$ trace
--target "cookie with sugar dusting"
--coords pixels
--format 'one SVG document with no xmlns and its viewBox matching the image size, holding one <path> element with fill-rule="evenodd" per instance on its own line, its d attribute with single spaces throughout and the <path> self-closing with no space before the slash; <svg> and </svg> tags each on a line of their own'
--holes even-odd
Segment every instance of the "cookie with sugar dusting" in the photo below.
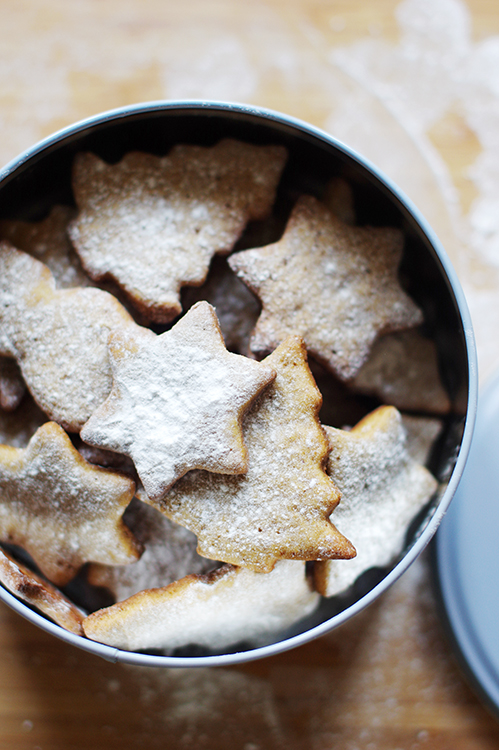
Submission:
<svg viewBox="0 0 499 750">
<path fill-rule="evenodd" d="M 437 415 L 447 414 L 451 408 L 451 401 L 441 382 L 438 366 L 438 355 L 435 342 L 424 336 L 416 329 L 387 334 L 376 341 L 367 361 L 350 384 L 354 391 L 364 394 L 377 397 L 385 403 L 406 411 L 424 412 Z"/>
<path fill-rule="evenodd" d="M 52 420 L 56 421 L 70 431 L 78 431 L 97 407 L 107 398 L 111 389 L 112 378 L 107 346 L 110 333 L 117 330 L 139 328 L 125 309 L 111 294 L 96 288 L 84 287 L 56 289 L 54 278 L 47 266 L 3 240 L 0 244 L 0 354 L 16 358 L 28 388 L 38 404 Z"/>
<path fill-rule="evenodd" d="M 85 562 L 92 561 L 108 564 L 125 564 L 137 559 L 140 548 L 121 518 L 134 494 L 135 484 L 129 478 L 89 464 L 81 457 L 62 428 L 54 422 L 47 422 L 38 429 L 25 449 L 0 445 L 0 540 L 21 547 L 27 551 L 45 576 L 58 585 L 66 585 Z"/>
<path fill-rule="evenodd" d="M 302 561 L 279 561 L 271 573 L 260 574 L 247 569 L 226 565 L 214 572 L 205 576 L 190 575 L 166 587 L 144 591 L 123 602 L 90 614 L 82 623 L 87 638 L 127 650 L 160 649 L 170 650 L 194 644 L 215 650 L 223 649 L 243 641 L 255 646 L 264 644 L 312 612 L 319 603 L 319 596 L 312 591 L 305 574 L 305 565 Z"/>
<path fill-rule="evenodd" d="M 415 326 L 422 322 L 422 312 L 401 287 L 397 275 L 403 247 L 403 233 L 396 228 L 356 227 L 345 224 L 312 196 L 304 195 L 297 201 L 281 241 L 264 247 L 246 250 L 232 255 L 228 260 L 230 266 L 261 299 L 263 308 L 250 342 L 253 353 L 264 353 L 272 350 L 288 335 L 293 332 L 302 335 L 310 353 L 324 363 L 341 379 L 348 380 L 354 377 L 367 358 L 371 347 L 377 337 L 386 332 Z"/>
<path fill-rule="evenodd" d="M 72 207 L 61 205 L 55 205 L 44 219 L 37 221 L 25 221 L 10 219 L 0 220 L 0 239 L 6 240 L 15 247 L 31 255 L 48 266 L 53 275 L 58 288 L 66 288 L 91 285 L 91 281 L 83 269 L 77 254 L 72 246 L 67 233 L 68 224 L 76 217 L 76 210 Z"/>
<path fill-rule="evenodd" d="M 0 409 L 7 412 L 13 411 L 18 407 L 21 402 L 26 390 L 25 384 L 18 366 L 15 360 L 4 356 L 0 356 Z"/>
<path fill-rule="evenodd" d="M 231 139 L 225 139 L 213 146 L 175 145 L 165 157 L 131 151 L 117 164 L 107 164 L 92 153 L 80 153 L 75 158 L 73 173 L 73 189 L 79 212 L 69 229 L 69 234 L 87 272 L 95 280 L 111 278 L 119 285 L 141 311 L 157 322 L 167 322 L 182 312 L 178 294 L 182 285 L 201 285 L 206 277 L 211 258 L 216 253 L 226 254 L 231 251 L 249 221 L 263 218 L 270 213 L 275 198 L 276 188 L 287 157 L 286 148 L 279 146 L 258 146 Z"/>
<path fill-rule="evenodd" d="M 17 597 L 35 608 L 65 629 L 77 635 L 84 635 L 82 627 L 84 615 L 73 603 L 51 584 L 19 562 L 6 552 L 0 549 L 0 583 L 9 591 Z"/>
<path fill-rule="evenodd" d="M 413 459 L 406 445 L 406 434 L 400 413 L 392 406 L 383 406 L 368 415 L 349 431 L 325 427 L 331 452 L 328 459 L 327 472 L 341 492 L 341 502 L 333 516 L 339 530 L 351 539 L 357 550 L 357 557 L 347 563 L 340 561 L 316 562 L 314 575 L 317 590 L 325 596 L 334 596 L 348 589 L 361 574 L 370 568 L 388 566 L 403 549 L 407 528 L 411 521 L 428 502 L 437 488 L 437 482 L 431 473 Z"/>
<path fill-rule="evenodd" d="M 185 528 L 172 522 L 157 510 L 135 498 L 125 512 L 124 521 L 144 550 L 138 561 L 122 566 L 110 566 L 93 563 L 89 565 L 87 577 L 90 584 L 106 588 L 112 593 L 116 601 L 122 601 L 143 590 L 151 588 L 164 587 L 190 574 L 203 575 L 213 570 L 217 564 L 198 555 L 196 551 L 197 541 L 195 536 Z"/>
<path fill-rule="evenodd" d="M 206 302 L 199 302 L 190 309 L 173 328 L 158 336 L 149 329 L 127 330 L 110 337 L 110 353 L 113 370 L 113 388 L 108 398 L 93 414 L 80 432 L 82 439 L 92 445 L 125 454 L 132 458 L 147 495 L 153 501 L 159 501 L 172 484 L 192 468 L 225 474 L 244 473 L 247 468 L 247 453 L 242 436 L 242 416 L 255 398 L 276 376 L 272 367 L 227 351 L 214 309 Z"/>
<path fill-rule="evenodd" d="M 245 475 L 225 477 L 202 471 L 191 471 L 175 484 L 160 503 L 153 503 L 171 519 L 193 531 L 198 538 L 198 553 L 205 557 L 251 568 L 259 572 L 269 572 L 279 559 L 308 560 L 351 557 L 356 553 L 353 547 L 328 519 L 339 500 L 339 491 L 323 469 L 328 449 L 326 438 L 318 420 L 321 397 L 307 364 L 305 347 L 301 338 L 292 336 L 263 362 L 277 371 L 275 381 L 265 390 L 246 415 L 244 422 L 244 437 L 248 452 L 248 470 Z"/>
</svg>

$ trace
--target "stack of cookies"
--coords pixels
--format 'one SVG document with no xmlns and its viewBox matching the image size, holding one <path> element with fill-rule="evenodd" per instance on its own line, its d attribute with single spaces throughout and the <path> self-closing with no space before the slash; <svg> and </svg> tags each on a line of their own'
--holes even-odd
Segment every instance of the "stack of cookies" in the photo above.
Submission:
<svg viewBox="0 0 499 750">
<path fill-rule="evenodd" d="M 212 652 L 271 642 L 313 613 L 322 597 L 345 597 L 368 570 L 391 566 L 404 549 L 407 528 L 437 492 L 437 481 L 425 465 L 451 403 L 440 381 L 434 341 L 423 335 L 424 314 L 400 283 L 399 274 L 405 239 L 399 228 L 356 226 L 355 194 L 346 180 L 333 176 L 319 195 L 296 195 L 284 218 L 274 210 L 288 155 L 284 147 L 225 139 L 212 146 L 176 145 L 165 157 L 131 151 L 113 165 L 92 153 L 78 153 L 73 166 L 74 207 L 56 205 L 41 222 L 0 221 L 0 574 L 4 586 L 63 627 L 88 638 L 123 649 L 174 653 L 194 647 Z"/>
</svg>

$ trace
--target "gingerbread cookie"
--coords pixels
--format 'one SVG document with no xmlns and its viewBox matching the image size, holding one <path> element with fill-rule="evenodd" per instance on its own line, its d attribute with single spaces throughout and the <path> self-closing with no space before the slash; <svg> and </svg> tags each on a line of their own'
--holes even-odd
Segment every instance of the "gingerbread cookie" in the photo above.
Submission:
<svg viewBox="0 0 499 750">
<path fill-rule="evenodd" d="M 44 575 L 58 585 L 66 585 L 85 562 L 92 561 L 110 564 L 124 564 L 136 560 L 139 554 L 139 546 L 122 520 L 123 512 L 133 497 L 135 488 L 134 482 L 123 476 L 88 464 L 79 454 L 62 428 L 54 422 L 47 422 L 39 428 L 24 450 L 0 445 L 0 540 L 23 548 L 29 553 Z"/>
<path fill-rule="evenodd" d="M 263 308 L 251 340 L 251 350 L 257 354 L 273 350 L 289 333 L 295 332 L 303 336 L 308 350 L 343 380 L 353 378 L 367 358 L 371 347 L 378 335 L 386 332 L 415 326 L 422 322 L 422 312 L 400 286 L 397 275 L 403 244 L 403 235 L 397 228 L 353 227 L 342 222 L 312 196 L 302 196 L 295 205 L 282 240 L 271 245 L 234 254 L 228 260 L 230 266 L 261 299 Z"/>
<path fill-rule="evenodd" d="M 200 285 L 206 277 L 211 257 L 216 253 L 226 254 L 231 251 L 249 220 L 262 218 L 269 214 L 274 201 L 276 188 L 287 156 L 285 148 L 278 146 L 257 146 L 226 138 L 214 146 L 176 145 L 164 158 L 137 152 L 127 153 L 118 164 L 109 165 L 91 153 L 78 154 L 75 160 L 73 174 L 73 191 L 80 212 L 68 231 L 86 270 L 94 280 L 111 278 L 126 292 L 141 311 L 157 322 L 167 322 L 180 313 L 179 291 L 182 285 Z"/>
<path fill-rule="evenodd" d="M 195 304 L 172 329 L 158 336 L 147 328 L 114 335 L 109 339 L 114 381 L 110 396 L 93 414 L 81 432 L 82 439 L 89 444 L 122 453 L 131 457 L 150 501 L 159 501 L 171 485 L 189 470 L 202 468 L 212 472 L 232 474 L 243 473 L 247 468 L 247 457 L 242 434 L 242 415 L 252 401 L 276 376 L 272 367 L 229 352 L 225 347 L 214 309 L 206 301 Z"/>
<path fill-rule="evenodd" d="M 97 288 L 76 288 L 57 290 L 52 274 L 46 265 L 3 241 L 0 245 L 0 353 L 16 358 L 29 389 L 36 401 L 52 420 L 57 421 L 70 431 L 79 431 L 90 415 L 109 395 L 112 379 L 107 346 L 110 332 L 122 329 L 139 328 L 123 307 L 112 295 Z"/>
<path fill-rule="evenodd" d="M 307 365 L 304 343 L 299 337 L 290 337 L 263 363 L 277 371 L 276 379 L 260 396 L 246 416 L 244 423 L 244 437 L 248 452 L 248 472 L 242 476 L 223 477 L 208 472 L 192 471 L 176 483 L 157 506 L 171 519 L 193 531 L 199 537 L 198 553 L 205 557 L 248 567 L 261 572 L 269 572 L 278 559 L 308 560 L 351 557 L 356 553 L 349 541 L 327 520 L 339 501 L 339 491 L 323 469 L 328 449 L 327 442 L 317 418 L 321 398 Z"/>
<path fill-rule="evenodd" d="M 368 395 L 377 397 L 383 402 L 394 406 L 401 410 L 420 412 L 438 415 L 447 414 L 451 408 L 451 403 L 448 395 L 442 385 L 438 368 L 437 349 L 434 341 L 424 336 L 416 329 L 387 334 L 375 342 L 368 360 L 359 371 L 351 384 L 352 390 Z"/>
<path fill-rule="evenodd" d="M 39 576 L 17 561 L 5 551 L 0 549 L 0 583 L 17 597 L 35 608 L 65 629 L 77 635 L 84 635 L 82 627 L 83 613 L 66 597 L 56 588 Z"/>
<path fill-rule="evenodd" d="M 317 590 L 326 597 L 342 593 L 368 568 L 388 566 L 403 549 L 407 529 L 410 522 L 430 499 L 437 488 L 437 482 L 429 471 L 412 459 L 406 445 L 406 435 L 400 413 L 392 406 L 383 406 L 368 415 L 349 431 L 325 427 L 331 451 L 328 459 L 327 472 L 341 491 L 341 502 L 334 514 L 334 519 L 339 529 L 351 539 L 357 550 L 357 557 L 347 563 L 340 561 L 328 561 L 315 563 L 315 579 Z"/>
<path fill-rule="evenodd" d="M 171 650 L 193 644 L 215 650 L 223 649 L 243 641 L 256 647 L 271 640 L 314 610 L 318 604 L 318 595 L 312 592 L 305 575 L 305 563 L 297 561 L 279 561 L 271 573 L 259 574 L 247 569 L 227 565 L 206 576 L 191 575 L 166 587 L 144 591 L 123 602 L 93 613 L 84 620 L 83 627 L 88 638 L 119 648 L 131 650 L 158 649 Z"/>
</svg>

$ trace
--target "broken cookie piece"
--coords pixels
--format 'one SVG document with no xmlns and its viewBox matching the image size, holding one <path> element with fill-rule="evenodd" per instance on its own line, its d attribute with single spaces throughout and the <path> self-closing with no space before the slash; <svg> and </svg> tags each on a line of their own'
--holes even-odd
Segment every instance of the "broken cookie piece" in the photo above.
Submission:
<svg viewBox="0 0 499 750">
<path fill-rule="evenodd" d="M 312 612 L 318 604 L 320 598 L 311 589 L 305 574 L 305 563 L 296 561 L 280 561 L 271 573 L 259 574 L 247 569 L 227 565 L 205 576 L 190 575 L 166 587 L 142 591 L 129 599 L 93 613 L 84 620 L 83 627 L 88 638 L 119 648 L 130 650 L 161 649 L 171 650 L 191 645 L 203 646 L 210 649 L 223 649 L 242 641 L 260 646 Z"/>
<path fill-rule="evenodd" d="M 79 213 L 69 229 L 70 236 L 86 270 L 94 280 L 113 279 L 125 292 L 142 313 L 157 322 L 167 322 L 180 313 L 179 291 L 182 285 L 200 285 L 205 280 L 211 258 L 216 253 L 226 254 L 232 250 L 248 221 L 265 218 L 271 211 L 278 182 L 287 157 L 286 148 L 279 146 L 258 146 L 226 138 L 213 146 L 175 145 L 165 157 L 136 152 L 127 153 L 119 163 L 110 165 L 90 153 L 77 154 L 73 174 L 73 189 Z"/>
<path fill-rule="evenodd" d="M 400 286 L 397 274 L 403 247 L 403 233 L 396 228 L 354 227 L 344 223 L 312 196 L 304 195 L 296 203 L 281 240 L 274 244 L 237 253 L 228 258 L 229 265 L 261 300 L 263 308 L 253 333 L 250 345 L 253 352 L 259 354 L 271 351 L 290 333 L 303 335 L 308 351 L 326 365 L 343 381 L 353 378 L 367 358 L 371 347 L 377 337 L 385 332 L 412 327 L 422 322 L 422 312 Z"/>
<path fill-rule="evenodd" d="M 110 564 L 125 564 L 138 559 L 140 548 L 122 520 L 122 514 L 134 496 L 135 483 L 122 475 L 88 464 L 79 454 L 62 428 L 54 422 L 47 422 L 38 429 L 25 449 L 0 445 L 0 540 L 23 548 L 29 553 L 44 575 L 55 584 L 63 586 L 71 580 L 85 562 L 92 561 Z"/>
<path fill-rule="evenodd" d="M 349 558 L 356 554 L 353 546 L 328 519 L 339 500 L 339 491 L 323 469 L 328 449 L 326 438 L 318 420 L 321 397 L 308 367 L 303 340 L 292 335 L 262 363 L 278 372 L 275 380 L 262 394 L 248 412 L 244 421 L 244 437 L 248 452 L 248 469 L 246 475 L 226 477 L 200 471 L 191 471 L 175 484 L 160 503 L 149 501 L 173 520 L 194 532 L 199 540 L 198 552 L 204 557 L 250 567 L 257 572 L 269 572 L 279 559 L 307 560 Z"/>
<path fill-rule="evenodd" d="M 368 415 L 349 431 L 325 426 L 330 448 L 327 471 L 341 492 L 341 502 L 334 514 L 335 525 L 356 545 L 357 557 L 346 563 L 342 561 L 327 561 L 315 563 L 315 581 L 317 590 L 324 596 L 333 596 L 344 592 L 363 572 L 373 567 L 383 567 L 391 563 L 402 550 L 409 523 L 428 502 L 437 488 L 437 482 L 430 472 L 413 459 L 406 445 L 406 434 L 400 413 L 392 406 L 383 406 Z"/>
</svg>

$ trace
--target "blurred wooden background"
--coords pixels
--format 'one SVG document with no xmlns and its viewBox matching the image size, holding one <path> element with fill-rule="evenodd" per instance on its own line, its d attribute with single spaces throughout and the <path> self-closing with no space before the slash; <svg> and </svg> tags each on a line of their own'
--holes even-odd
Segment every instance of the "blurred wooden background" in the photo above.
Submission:
<svg viewBox="0 0 499 750">
<path fill-rule="evenodd" d="M 447 109 L 430 113 L 423 124 L 411 115 L 411 101 L 428 101 L 438 88 L 427 74 L 428 96 L 416 96 L 421 79 L 410 66 L 411 44 L 420 45 L 426 65 L 439 47 L 438 25 L 432 27 L 432 12 L 451 20 L 452 39 L 442 36 L 442 56 L 436 76 L 448 71 L 442 96 L 460 82 L 445 61 L 446 45 L 473 49 L 499 34 L 499 6 L 495 0 L 417 0 L 428 17 L 411 42 L 400 26 L 416 13 L 414 0 L 255 0 L 247 5 L 234 0 L 119 0 L 1 0 L 0 5 L 0 162 L 5 163 L 26 147 L 60 127 L 103 110 L 140 101 L 165 98 L 207 98 L 246 101 L 286 112 L 327 129 L 365 152 L 402 185 L 435 225 L 468 288 L 484 373 L 489 374 L 499 363 L 499 345 L 489 336 L 489 321 L 499 312 L 489 304 L 499 289 L 497 273 L 468 240 L 467 220 L 480 193 L 480 180 L 470 178 L 470 170 L 488 144 L 457 92 L 450 96 Z M 85 750 L 147 748 L 229 750 L 490 750 L 499 747 L 499 725 L 468 689 L 442 633 L 430 587 L 427 559 L 423 557 L 382 599 L 338 631 L 292 652 L 247 666 L 210 670 L 158 671 L 112 665 L 70 647 L 41 632 L 1 604 L 0 609 L 0 750 Z M 403 110 L 389 94 L 397 88 L 389 69 L 376 69 L 371 87 L 361 64 L 373 51 L 380 50 L 380 65 L 397 59 L 396 50 L 407 52 L 406 91 L 416 93 Z"/>
</svg>

